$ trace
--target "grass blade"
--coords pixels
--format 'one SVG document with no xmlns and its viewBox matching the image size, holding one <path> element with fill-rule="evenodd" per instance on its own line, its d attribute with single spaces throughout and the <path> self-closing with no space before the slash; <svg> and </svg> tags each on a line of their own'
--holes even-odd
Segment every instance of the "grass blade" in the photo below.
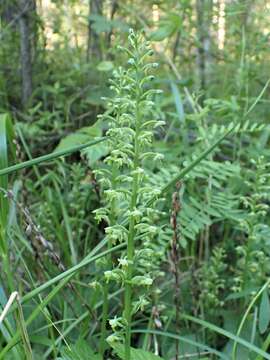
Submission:
<svg viewBox="0 0 270 360">
<path fill-rule="evenodd" d="M 262 356 L 266 359 L 270 360 L 270 354 L 267 354 L 267 353 L 251 343 L 241 338 L 234 334 L 204 320 L 199 319 L 192 316 L 186 315 L 182 315 L 182 318 L 198 324 L 205 328 L 207 328 L 236 342 L 247 348 L 257 354 Z"/>
<path fill-rule="evenodd" d="M 270 79 L 268 79 L 268 80 L 263 88 L 261 92 L 250 107 L 247 111 L 244 116 L 247 116 L 251 111 L 252 113 L 252 111 L 260 100 L 264 94 L 270 82 Z"/>
<path fill-rule="evenodd" d="M 170 83 L 172 91 L 174 98 L 176 108 L 180 123 L 183 123 L 185 120 L 185 115 L 182 101 L 180 93 L 176 84 L 174 83 L 176 82 L 171 81 Z"/>
<path fill-rule="evenodd" d="M 100 138 L 96 140 L 87 142 L 87 143 L 75 146 L 68 149 L 63 150 L 44 155 L 9 167 L 6 167 L 0 170 L 0 177 L 20 170 L 26 168 L 52 160 L 56 159 L 60 157 L 67 156 L 75 152 L 97 144 L 106 140 L 105 136 L 104 138 Z"/>
<path fill-rule="evenodd" d="M 2 259 L 2 266 L 7 278 L 8 287 L 10 292 L 14 290 L 12 273 L 10 265 L 10 260 L 8 254 L 8 240 L 7 233 L 8 225 L 9 205 L 7 197 L 1 191 L 0 196 L 0 255 Z M 9 157 L 14 156 L 15 151 L 13 143 L 14 134 L 12 125 L 11 120 L 8 114 L 1 114 L 0 117 L 0 170 L 8 166 L 9 162 Z M 6 190 L 8 189 L 8 176 L 6 175 L 0 178 L 0 187 Z"/>
<path fill-rule="evenodd" d="M 120 244 L 111 249 L 105 251 L 92 257 L 82 260 L 79 264 L 69 269 L 50 280 L 45 283 L 29 293 L 21 299 L 21 304 L 31 299 L 36 296 L 42 291 L 53 285 L 58 282 L 61 281 L 47 296 L 35 309 L 25 323 L 27 326 L 32 323 L 48 304 L 81 268 L 112 252 L 119 250 L 124 247 L 124 244 Z M 5 358 L 4 357 L 11 348 L 16 345 L 19 340 L 20 336 L 20 332 L 17 331 L 13 336 L 5 347 L 0 353 L 0 360 Z M 18 306 L 14 305 L 10 310 L 11 311 L 15 310 Z"/>
<path fill-rule="evenodd" d="M 138 329 L 134 329 L 133 331 L 132 329 L 132 333 L 139 333 L 150 334 L 168 337 L 174 339 L 178 340 L 182 342 L 187 343 L 208 352 L 216 355 L 220 358 L 225 360 L 229 360 L 229 358 L 227 355 L 220 352 L 206 345 L 199 342 L 195 341 L 192 340 L 179 335 L 163 331 L 153 330 Z"/>
<path fill-rule="evenodd" d="M 32 351 L 29 337 L 23 313 L 23 310 L 20 302 L 20 298 L 18 293 L 16 293 L 16 299 L 18 310 L 18 321 L 22 339 L 24 351 L 25 351 L 26 359 L 29 360 L 34 360 Z"/>
<path fill-rule="evenodd" d="M 0 171 L 8 166 L 9 162 L 8 158 L 9 152 L 14 155 L 14 149 L 13 142 L 14 135 L 10 118 L 7 114 L 1 114 L 0 117 Z M 7 245 L 5 239 L 5 235 L 7 223 L 8 213 L 8 200 L 5 195 L 1 193 L 0 196 L 0 223 L 1 231 L 0 238 L 1 242 L 0 244 L 2 252 L 6 253 L 7 249 Z M 6 173 L 5 176 L 0 177 L 0 187 L 7 190 L 8 186 L 8 178 Z"/>
<path fill-rule="evenodd" d="M 17 302 L 18 312 L 18 324 L 20 329 L 20 333 L 18 332 L 19 336 L 21 332 L 22 342 L 23 340 L 24 349 L 26 357 L 27 360 L 33 360 L 33 356 L 30 342 L 24 318 L 22 307 L 21 307 L 19 295 L 17 291 L 14 291 L 10 296 L 5 308 L 4 308 L 0 317 L 0 325 L 1 325 L 8 313 L 12 305 L 15 301 Z"/>
<path fill-rule="evenodd" d="M 248 307 L 242 319 L 237 331 L 237 336 L 239 336 L 243 328 L 245 322 L 253 306 L 261 295 L 268 287 L 270 283 L 270 280 L 268 280 L 261 288 L 253 298 Z M 238 346 L 237 342 L 234 342 L 232 353 L 232 359 L 235 360 L 236 358 L 237 344 Z"/>
</svg>

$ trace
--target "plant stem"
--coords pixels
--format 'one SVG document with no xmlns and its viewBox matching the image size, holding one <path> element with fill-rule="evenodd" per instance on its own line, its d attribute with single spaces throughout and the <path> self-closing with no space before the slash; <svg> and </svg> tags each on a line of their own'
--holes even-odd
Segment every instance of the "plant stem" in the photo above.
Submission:
<svg viewBox="0 0 270 360">
<path fill-rule="evenodd" d="M 125 302 L 124 315 L 126 322 L 126 329 L 125 352 L 125 360 L 130 360 L 130 351 L 131 335 L 132 299 L 132 288 L 131 283 L 133 272 L 133 265 L 132 263 L 134 255 L 134 248 L 135 228 L 134 230 L 135 224 L 135 220 L 132 216 L 129 225 L 129 231 L 127 249 L 128 266 L 127 273 L 127 277 L 125 289 Z M 134 180 L 133 187 L 132 205 L 135 204 L 135 205 L 130 207 L 133 209 L 136 204 L 134 201 L 134 199 L 137 199 L 137 194 L 138 180 L 137 182 L 138 175 L 136 175 Z"/>
<path fill-rule="evenodd" d="M 171 253 L 170 255 L 172 264 L 171 265 L 175 283 L 175 292 L 174 296 L 175 312 L 175 318 L 176 330 L 178 334 L 180 329 L 179 322 L 180 318 L 179 314 L 180 302 L 180 249 L 178 231 L 178 220 L 177 216 L 181 209 L 180 201 L 179 196 L 179 191 L 181 184 L 177 183 L 177 188 L 172 197 L 172 207 L 171 222 L 173 233 L 173 237 L 171 245 Z M 175 345 L 175 349 L 176 353 L 175 358 L 177 360 L 179 357 L 179 342 L 180 341 L 176 340 Z"/>
<path fill-rule="evenodd" d="M 100 354 L 103 360 L 104 356 L 104 355 L 106 344 L 105 339 L 106 341 L 106 333 L 107 335 L 106 325 L 108 316 L 109 300 L 108 298 L 109 294 L 109 284 L 107 283 L 105 283 L 103 287 L 103 297 L 102 316 L 101 330 L 100 349 Z"/>
<path fill-rule="evenodd" d="M 131 282 L 133 274 L 134 243 L 135 233 L 136 233 L 135 226 L 135 218 L 131 215 L 129 222 L 129 229 L 127 245 L 127 255 L 128 263 L 127 274 L 127 278 L 125 286 L 124 307 L 124 317 L 126 321 L 125 353 L 125 360 L 130 360 L 131 348 L 130 349 L 131 341 L 131 331 L 132 309 L 132 287 Z M 141 123 L 139 107 L 140 96 L 140 92 L 138 84 L 138 76 L 137 79 L 137 90 L 136 113 L 136 124 L 135 141 L 134 145 L 135 149 L 134 162 L 134 170 L 137 170 L 139 166 L 139 156 L 140 152 L 139 145 L 140 123 Z M 132 212 L 136 206 L 138 196 L 139 176 L 137 172 L 134 176 L 133 181 L 132 193 L 130 207 L 130 211 Z"/>
</svg>

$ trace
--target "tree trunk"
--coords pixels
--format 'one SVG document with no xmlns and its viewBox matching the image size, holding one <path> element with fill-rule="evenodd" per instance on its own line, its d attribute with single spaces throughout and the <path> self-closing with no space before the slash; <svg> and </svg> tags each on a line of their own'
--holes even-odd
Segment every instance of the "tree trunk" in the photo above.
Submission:
<svg viewBox="0 0 270 360">
<path fill-rule="evenodd" d="M 212 0 L 196 0 L 197 24 L 197 37 L 198 41 L 197 56 L 198 70 L 200 82 L 200 88 L 205 91 L 207 79 L 207 71 L 209 67 L 210 57 L 210 32 L 211 18 Z"/>
<path fill-rule="evenodd" d="M 33 34 L 31 34 L 32 25 L 35 9 L 35 2 L 32 0 L 19 0 L 20 15 L 19 18 L 20 44 L 20 51 L 22 83 L 22 103 L 25 108 L 29 104 L 33 89 L 32 82 L 32 49 L 31 38 Z"/>
<path fill-rule="evenodd" d="M 4 26 L 6 26 L 14 21 L 14 19 L 16 16 L 16 7 L 14 1 L 13 1 L 4 0 L 0 1 L 0 13 L 1 19 L 4 23 Z"/>
<path fill-rule="evenodd" d="M 99 60 L 102 58 L 102 51 L 100 43 L 100 36 L 93 28 L 93 21 L 90 16 L 96 15 L 101 16 L 102 16 L 103 4 L 103 0 L 90 0 L 89 3 L 89 15 L 88 36 L 87 57 L 88 62 L 90 60 L 89 59 L 94 57 L 95 58 Z"/>
<path fill-rule="evenodd" d="M 111 4 L 110 18 L 111 22 L 113 20 L 118 8 L 118 0 L 113 0 Z M 113 28 L 109 33 L 107 39 L 107 45 L 106 45 L 109 49 L 111 46 L 111 40 L 113 33 Z"/>
</svg>

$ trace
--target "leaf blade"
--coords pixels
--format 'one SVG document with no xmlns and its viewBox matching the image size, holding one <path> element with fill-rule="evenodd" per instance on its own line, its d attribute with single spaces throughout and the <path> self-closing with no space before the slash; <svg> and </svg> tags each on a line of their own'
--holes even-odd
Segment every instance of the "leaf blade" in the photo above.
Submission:
<svg viewBox="0 0 270 360">
<path fill-rule="evenodd" d="M 164 360 L 164 359 L 158 356 L 146 351 L 140 349 L 132 348 L 131 349 L 131 360 Z M 120 358 L 120 359 L 125 360 L 125 348 L 123 344 L 116 343 L 111 345 L 112 347 L 116 353 Z"/>
<path fill-rule="evenodd" d="M 270 319 L 270 305 L 268 293 L 267 289 L 265 289 L 262 295 L 259 311 L 259 330 L 261 334 L 264 334 L 267 329 L 269 325 Z"/>
</svg>

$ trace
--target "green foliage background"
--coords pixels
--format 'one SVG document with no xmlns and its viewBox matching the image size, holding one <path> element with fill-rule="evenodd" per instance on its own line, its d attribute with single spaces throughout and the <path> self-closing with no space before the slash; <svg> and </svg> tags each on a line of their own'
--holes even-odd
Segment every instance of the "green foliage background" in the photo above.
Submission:
<svg viewBox="0 0 270 360">
<path fill-rule="evenodd" d="M 0 46 L 0 243 L 1 250 L 0 308 L 2 312 L 12 292 L 18 291 L 19 297 L 0 324 L 0 359 L 126 359 L 121 344 L 107 345 L 104 354 L 98 353 L 102 336 L 103 276 L 109 257 L 114 262 L 125 257 L 124 245 L 117 243 L 109 250 L 104 240 L 106 220 L 97 223 L 94 211 L 106 205 L 105 187 L 96 172 L 105 169 L 112 150 L 105 140 L 81 148 L 76 147 L 104 137 L 110 125 L 114 93 L 109 82 L 118 66 L 127 67 L 127 57 L 118 49 L 118 45 L 127 47 L 129 30 L 143 31 L 153 50 L 152 60 L 159 64 L 151 84 L 154 89 L 163 89 L 163 94 L 153 94 L 151 116 L 165 126 L 155 129 L 151 152 L 164 155 L 164 162 L 143 161 L 144 170 L 153 189 L 165 189 L 161 200 L 155 205 L 159 215 L 151 217 L 151 224 L 159 229 L 150 247 L 156 256 L 150 257 L 142 267 L 151 264 L 157 275 L 152 286 L 145 291 L 147 305 L 133 317 L 131 359 L 200 359 L 269 359 L 270 325 L 269 278 L 270 271 L 269 174 L 269 33 L 270 6 L 266 0 L 151 0 L 55 1 L 1 1 Z M 22 48 L 23 35 L 20 23 L 23 18 L 29 28 L 27 39 L 29 47 L 32 90 L 26 102 L 22 101 L 24 90 Z M 106 337 L 113 333 L 108 320 L 122 312 L 122 288 L 110 283 L 108 317 L 105 322 Z M 194 167 L 192 162 L 224 135 L 224 139 Z M 169 182 L 189 165 L 189 170 L 178 184 Z M 143 241 L 139 239 L 137 251 L 142 250 Z M 118 204 L 123 211 L 126 205 L 124 201 Z M 5 169 L 20 163 L 19 167 L 9 168 L 9 176 Z M 21 303 L 23 315 L 18 312 Z"/>
</svg>

